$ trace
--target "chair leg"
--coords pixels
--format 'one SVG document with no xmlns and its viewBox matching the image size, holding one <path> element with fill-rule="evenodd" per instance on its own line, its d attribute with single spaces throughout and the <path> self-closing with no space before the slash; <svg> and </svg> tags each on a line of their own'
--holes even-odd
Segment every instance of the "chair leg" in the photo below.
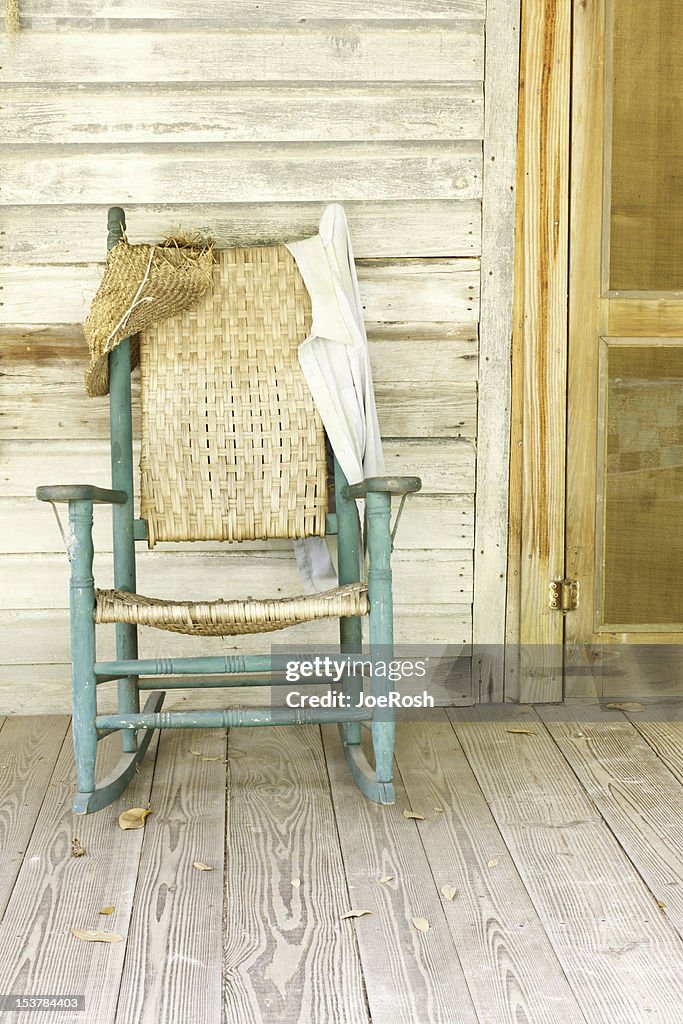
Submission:
<svg viewBox="0 0 683 1024">
<path fill-rule="evenodd" d="M 347 617 L 340 620 L 341 651 L 346 654 L 360 654 L 362 650 L 362 627 L 360 617 Z M 357 704 L 363 691 L 363 682 L 356 675 L 344 675 L 342 683 L 345 694 L 349 697 L 352 707 Z M 349 723 L 340 723 L 339 729 L 342 739 L 345 744 L 359 745 L 361 741 L 361 722 L 351 722 Z"/>
<path fill-rule="evenodd" d="M 393 656 L 393 621 L 390 518 L 391 512 L 391 496 L 387 493 L 370 493 L 367 497 L 368 548 L 369 553 L 368 590 L 370 609 L 370 650 L 372 669 L 371 692 L 374 698 L 388 697 L 391 689 L 391 683 L 386 674 L 375 672 L 375 665 L 379 660 L 385 664 L 391 661 Z M 393 783 L 393 757 L 396 727 L 395 709 L 386 707 L 375 708 L 371 727 L 375 767 L 374 772 L 374 789 L 377 795 L 365 794 L 382 803 L 393 803 L 395 799 Z"/>
<path fill-rule="evenodd" d="M 91 661 L 84 652 L 74 652 L 73 658 L 72 677 L 73 737 L 77 778 L 78 794 L 90 794 L 95 788 L 95 777 L 97 742 L 97 733 L 95 723 L 96 713 L 96 683 L 93 669 L 94 659 Z"/>
<path fill-rule="evenodd" d="M 94 668 L 96 658 L 94 613 L 95 603 L 94 581 L 92 573 L 93 557 L 92 528 L 93 519 L 92 502 L 79 501 L 70 503 L 69 516 L 71 536 L 74 540 L 71 562 L 70 604 L 72 676 L 73 737 L 79 793 L 87 794 L 94 790 L 97 743 L 96 720 L 97 708 L 96 683 Z"/>
<path fill-rule="evenodd" d="M 131 676 L 117 680 L 117 709 L 120 714 L 134 714 L 140 712 L 139 685 L 138 676 Z M 135 660 L 138 656 L 138 649 L 137 626 L 123 623 L 116 623 L 116 640 L 117 660 Z M 122 730 L 122 749 L 124 753 L 134 753 L 137 749 L 137 732 Z"/>
<path fill-rule="evenodd" d="M 335 458 L 335 495 L 337 519 L 338 553 L 338 576 L 340 584 L 355 583 L 361 579 L 360 550 L 360 531 L 357 508 L 355 500 L 344 498 L 344 489 L 347 482 L 337 460 Z M 342 652 L 351 654 L 362 653 L 362 619 L 358 616 L 340 618 L 340 639 Z M 343 743 L 358 745 L 361 740 L 361 722 L 341 723 L 339 727 Z M 357 704 L 363 689 L 363 681 L 354 676 L 346 676 L 343 681 L 344 692 L 349 696 L 352 706 Z"/>
<path fill-rule="evenodd" d="M 89 792 L 79 791 L 76 795 L 73 808 L 75 814 L 85 814 L 95 812 L 109 805 L 122 794 L 132 779 L 139 763 L 143 760 L 154 733 L 154 729 L 140 730 L 143 739 L 137 741 L 137 732 L 130 730 L 136 738 L 136 747 L 134 751 L 124 753 L 111 773 Z M 157 691 L 149 695 L 144 708 L 145 713 L 156 713 L 161 709 L 165 696 L 164 692 Z"/>
</svg>

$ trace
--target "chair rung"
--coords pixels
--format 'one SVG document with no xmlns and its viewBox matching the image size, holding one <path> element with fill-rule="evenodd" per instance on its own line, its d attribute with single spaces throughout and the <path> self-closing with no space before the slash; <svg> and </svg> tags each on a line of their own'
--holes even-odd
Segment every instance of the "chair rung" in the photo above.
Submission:
<svg viewBox="0 0 683 1024">
<path fill-rule="evenodd" d="M 172 658 L 121 660 L 95 663 L 95 672 L 98 677 L 107 676 L 113 678 L 132 676 L 159 675 L 170 676 L 174 675 L 263 673 L 275 670 L 284 670 L 290 658 L 285 656 L 273 657 L 266 655 L 209 656 L 189 658 Z"/>
<path fill-rule="evenodd" d="M 269 674 L 255 675 L 232 676 L 220 675 L 176 676 L 152 678 L 143 678 L 139 683 L 139 690 L 151 690 L 205 688 L 223 688 L 292 685 L 284 674 Z M 318 684 L 325 681 L 317 679 L 312 681 Z"/>
<path fill-rule="evenodd" d="M 248 709 L 236 708 L 223 710 L 185 711 L 173 711 L 124 715 L 103 715 L 96 718 L 96 729 L 134 730 L 141 729 L 188 728 L 218 728 L 305 724 L 333 723 L 371 720 L 373 714 L 364 709 L 348 709 L 268 708 Z"/>
</svg>

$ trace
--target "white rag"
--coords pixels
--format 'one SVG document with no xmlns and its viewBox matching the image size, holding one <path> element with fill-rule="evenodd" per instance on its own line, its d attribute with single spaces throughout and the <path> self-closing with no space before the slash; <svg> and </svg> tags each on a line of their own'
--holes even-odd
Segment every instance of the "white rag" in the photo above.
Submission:
<svg viewBox="0 0 683 1024">
<path fill-rule="evenodd" d="M 323 211 L 317 236 L 288 244 L 311 298 L 312 306 L 312 331 L 298 348 L 299 363 L 328 436 L 333 452 L 350 484 L 361 482 L 365 477 L 384 475 L 384 462 L 371 374 L 369 351 L 357 278 L 345 212 L 339 204 L 331 204 Z M 297 565 L 308 593 L 329 589 L 337 585 L 337 578 L 325 538 L 313 537 L 294 543 Z"/>
</svg>

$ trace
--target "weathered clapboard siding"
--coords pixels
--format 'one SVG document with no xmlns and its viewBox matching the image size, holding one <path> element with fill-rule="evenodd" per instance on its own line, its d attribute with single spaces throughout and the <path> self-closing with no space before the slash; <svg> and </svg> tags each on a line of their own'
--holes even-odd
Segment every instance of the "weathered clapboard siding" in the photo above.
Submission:
<svg viewBox="0 0 683 1024">
<path fill-rule="evenodd" d="M 399 325 L 388 321 L 376 323 L 370 341 L 370 353 L 374 383 L 413 383 L 447 381 L 468 383 L 477 381 L 477 349 L 476 322 L 471 324 L 472 334 L 461 337 L 450 336 L 438 337 L 450 328 L 450 323 L 416 323 L 417 335 L 408 339 L 396 339 Z M 0 360 L 7 393 L 12 385 L 33 382 L 40 387 L 52 384 L 66 385 L 76 380 L 82 382 L 87 349 L 81 324 L 0 326 Z M 132 379 L 135 387 L 136 377 L 135 370 Z M 419 346 L 419 359 L 415 359 Z M 98 404 L 91 401 L 93 409 Z"/>
<path fill-rule="evenodd" d="M 271 0 L 266 4 L 257 0 L 193 0 L 192 13 L 194 21 L 201 19 L 214 23 L 221 20 L 234 24 L 239 23 L 298 22 L 302 20 L 347 19 L 441 20 L 485 17 L 486 0 L 400 0 L 375 0 L 370 4 L 365 0 Z M 23 16 L 34 19 L 33 24 L 45 22 L 52 27 L 56 19 L 88 19 L 94 21 L 105 19 L 188 19 L 187 0 L 154 0 L 143 5 L 137 0 L 118 0 L 104 4 L 96 0 L 22 0 L 21 9 Z"/>
<path fill-rule="evenodd" d="M 420 494 L 406 504 L 395 540 L 395 550 L 428 549 L 437 535 L 443 550 L 458 549 L 470 551 L 473 539 L 472 495 Z M 63 544 L 53 516 L 48 509 L 32 496 L 0 498 L 0 535 L 3 539 L 3 553 L 54 553 L 63 551 Z M 111 518 L 106 512 L 95 517 L 93 534 L 96 550 L 104 552 L 112 551 Z M 252 542 L 240 543 L 240 550 L 259 550 L 267 546 L 268 550 L 291 550 L 288 541 Z M 220 542 L 195 542 L 192 547 L 193 551 L 221 549 Z M 180 545 L 168 543 L 158 544 L 158 550 L 176 550 Z"/>
<path fill-rule="evenodd" d="M 4 36 L 0 41 L 0 55 L 8 82 L 134 82 L 371 81 L 480 81 L 483 77 L 484 26 L 482 21 L 435 22 L 432 26 L 418 23 L 337 21 L 228 27 L 220 31 L 195 31 L 191 21 L 162 28 L 152 21 L 149 29 L 141 31 L 126 23 L 112 30 L 55 32 L 27 31 L 18 45 Z"/>
<path fill-rule="evenodd" d="M 509 172 L 483 174 L 482 140 L 503 125 L 500 101 L 489 103 L 484 71 L 486 0 L 322 0 L 229 1 L 129 0 L 21 0 L 22 33 L 0 42 L 6 89 L 0 134 L 2 306 L 0 320 L 0 537 L 0 573 L 13 583 L 0 593 L 0 710 L 66 710 L 68 701 L 67 567 L 51 511 L 31 497 L 40 483 L 78 481 L 108 484 L 107 400 L 89 400 L 81 389 L 85 351 L 81 323 L 102 275 L 107 206 L 125 204 L 130 241 L 157 239 L 184 227 L 210 233 L 218 245 L 266 244 L 313 234 L 325 203 L 341 200 L 347 210 L 356 254 L 388 472 L 421 474 L 424 488 L 406 507 L 396 543 L 396 629 L 399 642 L 469 645 L 472 637 L 473 553 L 478 397 L 482 195 L 492 195 L 489 224 L 496 220 L 494 186 Z M 300 587 L 288 543 L 217 550 L 218 545 L 164 545 L 151 554 L 141 547 L 140 589 L 166 594 L 172 576 L 179 598 L 211 588 L 222 595 L 296 593 Z M 143 655 L 265 649 L 272 638 L 202 640 L 142 630 Z M 97 510 L 95 528 L 100 584 L 111 574 L 110 513 Z M 499 40 L 485 59 L 496 90 L 510 71 Z M 301 640 L 332 637 L 333 623 L 304 626 Z M 99 654 L 111 653 L 113 629 L 103 626 Z M 493 38 L 502 39 L 500 14 L 492 0 Z M 452 697 L 458 704 L 472 700 L 469 684 Z M 171 701 L 187 707 L 187 692 L 178 691 Z M 500 352 L 500 338 L 482 352 Z"/>
<path fill-rule="evenodd" d="M 154 143 L 292 142 L 353 141 L 360 137 L 375 140 L 451 140 L 455 132 L 460 139 L 481 139 L 483 130 L 483 95 L 481 82 L 460 82 L 446 85 L 416 83 L 401 89 L 383 84 L 341 86 L 298 84 L 278 87 L 237 84 L 228 91 L 216 83 L 189 86 L 129 85 L 112 94 L 108 85 L 90 88 L 87 93 L 75 86 L 56 87 L 49 95 L 34 86 L 15 86 L 4 93 L 0 141 L 13 144 L 38 143 L 61 144 L 81 143 L 124 144 L 147 143 L 150 139 L 150 124 L 154 124 Z"/>
<path fill-rule="evenodd" d="M 477 200 L 446 204 L 440 201 L 422 199 L 345 203 L 356 258 L 455 256 L 476 256 L 480 253 L 481 203 Z M 131 242 L 155 240 L 185 224 L 213 237 L 218 245 L 269 244 L 287 238 L 307 237 L 315 233 L 324 203 L 233 204 L 223 207 L 204 203 L 176 204 L 160 205 L 127 204 L 127 235 Z M 14 266 L 29 263 L 51 264 L 100 262 L 102 258 L 102 224 L 106 222 L 107 203 L 98 205 L 10 206 L 3 209 L 3 258 Z"/>
<path fill-rule="evenodd" d="M 206 202 L 234 202 L 321 201 L 332 195 L 339 201 L 411 199 L 425 196 L 446 200 L 468 200 L 481 198 L 481 145 L 475 142 L 371 143 L 250 144 L 127 145 L 123 152 L 117 147 L 72 147 L 51 151 L 42 145 L 18 152 L 16 146 L 6 148 L 0 162 L 5 202 L 20 203 L 23 196 L 30 195 L 33 204 L 98 203 L 104 194 L 116 195 L 120 203 L 193 202 L 200 193 Z"/>
<path fill-rule="evenodd" d="M 24 666 L 36 687 L 40 687 L 43 667 L 64 666 L 64 679 L 68 678 L 69 645 L 68 614 L 64 609 L 13 609 L 0 611 L 0 647 L 8 664 L 0 667 L 0 677 L 3 682 L 3 700 L 9 699 L 17 688 L 17 670 Z M 418 605 L 396 610 L 396 637 L 399 644 L 414 645 L 416 632 L 421 643 L 443 646 L 449 643 L 459 646 L 470 641 L 471 629 L 471 610 L 469 605 Z M 167 633 L 142 627 L 140 648 L 141 656 L 146 657 L 234 653 L 264 653 L 263 637 L 219 638 L 186 637 L 180 634 Z M 332 642 L 338 634 L 337 624 L 330 620 L 329 624 L 306 624 L 288 633 L 273 634 L 269 642 L 291 643 Z M 105 658 L 113 655 L 114 626 L 104 625 L 98 633 L 98 654 Z M 30 709 L 31 689 L 21 695 Z M 26 650 L 31 652 L 34 664 L 26 666 Z"/>
<path fill-rule="evenodd" d="M 417 341 L 421 338 L 476 338 L 478 317 L 479 259 L 437 259 L 427 260 L 382 260 L 359 262 L 359 280 L 368 333 L 373 338 L 385 337 Z M 83 320 L 102 277 L 102 264 L 8 267 L 3 271 L 5 294 L 3 313 L 5 323 L 24 324 L 73 324 Z"/>
<path fill-rule="evenodd" d="M 59 481 L 43 479 L 47 470 L 50 479 L 66 469 L 70 482 L 90 483 L 102 486 L 109 473 L 109 447 L 106 442 L 86 441 L 76 445 L 62 441 L 48 442 L 20 441 L 13 439 L 4 441 L 0 449 L 0 497 L 31 496 L 39 484 Z M 419 469 L 425 494 L 472 494 L 474 485 L 474 449 L 471 441 L 463 438 L 450 440 L 420 441 L 415 440 L 387 441 L 384 446 L 385 461 L 389 472 L 398 475 L 407 475 L 411 466 Z M 137 444 L 134 448 L 134 458 L 139 455 Z"/>
<path fill-rule="evenodd" d="M 476 405 L 476 383 L 469 382 L 461 384 L 377 384 L 375 388 L 382 437 L 473 437 L 475 433 Z M 0 389 L 3 407 L 0 416 L 0 437 L 24 436 L 39 428 L 34 425 L 36 412 L 40 409 L 40 423 L 45 439 L 63 437 L 64 424 L 69 423 L 73 438 L 107 436 L 107 418 L 100 405 L 98 409 L 84 396 L 82 383 L 76 377 L 68 384 L 54 386 L 46 385 L 41 393 L 36 391 L 36 383 L 19 383 Z"/>
<path fill-rule="evenodd" d="M 300 593 L 301 586 L 292 551 L 214 551 L 195 553 L 187 547 L 181 551 L 152 552 L 143 548 L 137 552 L 138 586 L 141 593 L 177 600 L 225 597 L 227 589 L 236 598 L 249 596 L 258 599 Z M 430 550 L 426 551 L 395 551 L 392 563 L 395 585 L 394 606 L 410 608 L 416 604 L 451 604 L 454 598 L 461 604 L 470 603 L 472 593 L 471 554 L 467 552 Z M 68 608 L 69 597 L 67 560 L 62 554 L 6 555 L 2 560 L 10 583 L 0 590 L 0 608 Z M 98 551 L 95 556 L 95 575 L 101 586 L 113 586 L 112 556 Z"/>
</svg>

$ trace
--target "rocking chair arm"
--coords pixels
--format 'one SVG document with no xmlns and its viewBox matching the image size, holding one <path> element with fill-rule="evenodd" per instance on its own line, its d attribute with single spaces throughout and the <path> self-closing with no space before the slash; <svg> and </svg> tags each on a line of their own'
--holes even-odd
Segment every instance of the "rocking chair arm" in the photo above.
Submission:
<svg viewBox="0 0 683 1024">
<path fill-rule="evenodd" d="M 344 490 L 344 498 L 364 498 L 369 493 L 409 494 L 421 490 L 422 483 L 420 477 L 404 476 L 383 476 L 381 477 L 370 477 L 356 484 L 346 486 Z"/>
<path fill-rule="evenodd" d="M 55 485 L 51 486 L 41 486 L 36 489 L 36 496 L 38 500 L 55 503 L 63 503 L 77 501 L 89 501 L 94 503 L 125 504 L 127 500 L 127 495 L 125 491 L 105 489 L 90 485 Z"/>
</svg>

